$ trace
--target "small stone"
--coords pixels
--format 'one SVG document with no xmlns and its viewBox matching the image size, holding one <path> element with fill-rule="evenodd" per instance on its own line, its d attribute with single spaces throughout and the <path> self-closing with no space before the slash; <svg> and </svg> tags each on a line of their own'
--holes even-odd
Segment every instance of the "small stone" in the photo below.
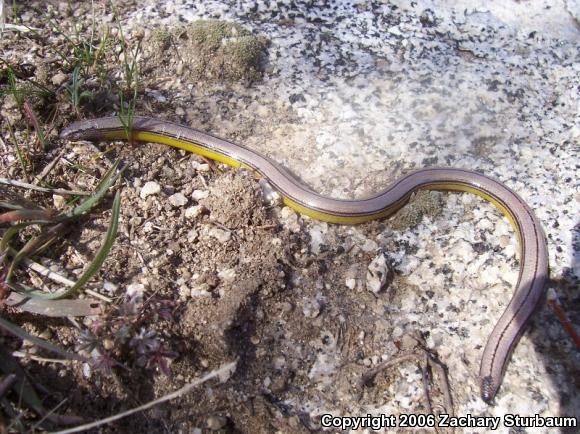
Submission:
<svg viewBox="0 0 580 434">
<path fill-rule="evenodd" d="M 227 423 L 227 418 L 226 418 L 222 416 L 214 416 L 216 415 L 208 417 L 206 424 L 208 429 L 216 431 L 221 429 L 225 427 Z"/>
<path fill-rule="evenodd" d="M 140 195 L 141 199 L 144 199 L 149 196 L 152 195 L 158 194 L 161 190 L 161 186 L 157 183 L 153 181 L 149 181 L 141 188 Z"/>
<path fill-rule="evenodd" d="M 145 285 L 144 285 L 140 283 L 133 283 L 129 285 L 128 285 L 126 289 L 126 291 L 127 295 L 132 296 L 142 296 L 145 290 Z"/>
<path fill-rule="evenodd" d="M 180 300 L 184 301 L 191 297 L 192 295 L 192 291 L 189 287 L 185 285 L 181 285 L 179 288 L 179 296 Z"/>
<path fill-rule="evenodd" d="M 511 237 L 508 235 L 502 235 L 501 237 L 500 235 L 499 241 L 500 247 L 504 248 L 508 246 L 511 242 Z"/>
<path fill-rule="evenodd" d="M 181 207 L 187 204 L 188 200 L 182 193 L 178 192 L 170 196 L 168 199 L 171 205 L 177 208 L 177 207 Z"/>
<path fill-rule="evenodd" d="M 383 253 L 379 253 L 368 266 L 366 277 L 366 283 L 367 289 L 375 293 L 377 293 L 386 288 L 393 278 L 393 271 L 385 254 Z"/>
<path fill-rule="evenodd" d="M 288 382 L 286 377 L 281 375 L 275 377 L 270 386 L 270 390 L 273 390 L 271 391 L 279 394 L 279 393 L 283 393 L 288 387 Z"/>
<path fill-rule="evenodd" d="M 217 228 L 213 227 L 208 230 L 208 235 L 212 237 L 217 239 L 219 242 L 224 243 L 228 242 L 231 238 L 231 232 Z"/>
<path fill-rule="evenodd" d="M 274 358 L 273 364 L 275 369 L 277 370 L 281 370 L 285 368 L 286 366 L 286 360 L 283 356 L 279 356 L 279 357 Z"/>
<path fill-rule="evenodd" d="M 315 299 L 309 299 L 304 302 L 303 307 L 303 314 L 308 318 L 315 318 L 319 315 L 322 308 L 321 302 L 319 300 Z"/>
<path fill-rule="evenodd" d="M 82 368 L 83 376 L 86 378 L 90 378 L 91 376 L 91 366 L 87 363 L 83 363 Z"/>
<path fill-rule="evenodd" d="M 352 278 L 347 278 L 349 279 L 346 279 L 345 283 L 348 288 L 352 290 L 353 289 L 356 287 L 356 279 Z"/>
<path fill-rule="evenodd" d="M 103 288 L 104 291 L 110 294 L 112 294 L 116 293 L 118 289 L 118 285 L 108 281 L 104 281 Z"/>
<path fill-rule="evenodd" d="M 218 272 L 218 276 L 220 280 L 226 283 L 233 282 L 236 278 L 236 272 L 234 268 L 229 268 L 231 269 L 225 269 Z"/>
<path fill-rule="evenodd" d="M 39 337 L 42 339 L 48 340 L 52 338 L 52 334 L 51 330 L 47 329 L 46 329 L 41 333 L 40 333 Z"/>
<path fill-rule="evenodd" d="M 300 231 L 300 225 L 298 222 L 298 217 L 297 213 L 288 207 L 283 207 L 280 213 L 280 219 L 283 226 L 292 232 L 296 233 Z"/>
<path fill-rule="evenodd" d="M 310 237 L 310 246 L 312 253 L 317 254 L 321 253 L 321 247 L 324 243 L 325 239 L 325 235 L 328 229 L 328 225 L 325 223 L 319 223 L 312 226 L 309 231 Z"/>
<path fill-rule="evenodd" d="M 191 167 L 195 170 L 201 172 L 207 172 L 211 169 L 210 168 L 209 164 L 205 163 L 200 163 L 197 161 L 193 160 L 192 162 L 191 160 Z"/>
<path fill-rule="evenodd" d="M 53 197 L 53 204 L 55 208 L 60 209 L 64 209 L 64 208 L 66 205 L 66 200 L 63 196 L 55 194 L 51 197 Z"/>
<path fill-rule="evenodd" d="M 136 217 L 132 217 L 129 221 L 129 224 L 134 227 L 140 226 L 143 222 L 143 218 L 138 216 L 134 216 Z"/>
<path fill-rule="evenodd" d="M 203 283 L 193 288 L 192 288 L 190 293 L 191 297 L 202 297 L 211 296 L 211 290 L 212 290 L 211 286 L 207 283 Z"/>
<path fill-rule="evenodd" d="M 58 86 L 62 85 L 67 79 L 67 75 L 61 72 L 57 72 L 52 78 L 51 81 L 53 85 Z"/>
<path fill-rule="evenodd" d="M 207 208 L 202 205 L 196 205 L 191 207 L 190 207 L 185 210 L 185 217 L 189 219 L 194 219 L 198 217 L 204 213 L 207 212 Z"/>
<path fill-rule="evenodd" d="M 194 200 L 199 201 L 199 200 L 207 198 L 209 195 L 209 191 L 205 190 L 194 190 L 191 195 Z"/>
<path fill-rule="evenodd" d="M 187 234 L 187 240 L 190 244 L 198 240 L 199 234 L 197 230 L 193 229 L 191 229 Z"/>
<path fill-rule="evenodd" d="M 270 182 L 263 178 L 259 179 L 259 183 L 262 195 L 261 194 L 263 204 L 270 206 L 277 206 L 283 204 L 282 197 L 272 186 Z"/>
</svg>

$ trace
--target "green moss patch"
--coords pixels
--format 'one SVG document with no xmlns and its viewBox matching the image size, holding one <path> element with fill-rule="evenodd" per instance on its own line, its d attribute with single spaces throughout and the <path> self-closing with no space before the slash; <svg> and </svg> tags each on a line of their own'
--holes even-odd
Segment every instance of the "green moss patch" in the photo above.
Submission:
<svg viewBox="0 0 580 434">
<path fill-rule="evenodd" d="M 442 202 L 442 194 L 438 192 L 422 190 L 414 194 L 407 205 L 405 206 L 394 215 L 390 221 L 391 226 L 393 229 L 403 231 L 417 226 L 425 214 L 432 217 L 437 215 L 441 212 Z"/>
<path fill-rule="evenodd" d="M 211 20 L 198 20 L 186 26 L 175 28 L 160 28 L 154 31 L 148 39 L 150 43 L 144 72 L 148 75 L 158 73 L 161 68 L 166 75 L 169 71 L 188 81 L 205 82 L 238 82 L 249 83 L 262 79 L 262 70 L 261 59 L 267 45 L 266 39 L 256 36 L 249 30 L 234 22 Z"/>
</svg>

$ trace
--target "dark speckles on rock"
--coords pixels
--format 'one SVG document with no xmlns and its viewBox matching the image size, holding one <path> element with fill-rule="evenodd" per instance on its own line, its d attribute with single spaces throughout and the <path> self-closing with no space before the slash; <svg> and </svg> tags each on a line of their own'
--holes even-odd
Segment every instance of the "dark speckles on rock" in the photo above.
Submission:
<svg viewBox="0 0 580 434">
<path fill-rule="evenodd" d="M 426 167 L 428 167 L 436 165 L 438 161 L 438 157 L 436 156 L 432 157 L 425 158 L 422 160 L 422 164 Z"/>
<path fill-rule="evenodd" d="M 488 250 L 489 250 L 489 246 L 482 242 L 475 242 L 477 243 L 473 243 L 472 246 L 473 249 L 476 253 L 481 254 Z"/>
<path fill-rule="evenodd" d="M 446 311 L 451 312 L 458 313 L 462 310 L 453 304 L 451 303 L 446 307 Z"/>
<path fill-rule="evenodd" d="M 420 16 L 419 19 L 421 23 L 424 27 L 432 27 L 436 26 L 436 18 L 434 12 L 430 9 L 425 9 Z"/>
<path fill-rule="evenodd" d="M 487 83 L 488 87 L 487 88 L 488 91 L 494 92 L 498 91 L 498 85 L 502 83 L 501 82 L 497 80 L 492 80 Z"/>
<path fill-rule="evenodd" d="M 451 274 L 453 273 L 453 269 L 447 264 L 445 264 L 442 268 L 438 270 L 441 274 L 446 275 L 446 276 Z"/>
<path fill-rule="evenodd" d="M 306 100 L 303 94 L 300 93 L 290 94 L 289 99 L 290 103 L 293 104 L 297 102 L 306 102 Z"/>
</svg>

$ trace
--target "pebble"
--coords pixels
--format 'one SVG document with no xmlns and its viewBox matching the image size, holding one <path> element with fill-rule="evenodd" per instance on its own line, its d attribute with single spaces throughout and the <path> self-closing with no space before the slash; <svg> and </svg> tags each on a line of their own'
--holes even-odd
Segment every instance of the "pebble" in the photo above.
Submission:
<svg viewBox="0 0 580 434">
<path fill-rule="evenodd" d="M 140 195 L 141 199 L 145 199 L 149 196 L 158 194 L 161 190 L 161 186 L 157 183 L 153 181 L 149 181 L 145 183 L 145 185 L 141 188 L 140 193 Z"/>
<path fill-rule="evenodd" d="M 207 212 L 207 208 L 205 206 L 201 205 L 196 205 L 190 207 L 185 210 L 185 217 L 189 219 L 194 219 L 198 217 L 204 213 Z"/>
<path fill-rule="evenodd" d="M 104 349 L 109 350 L 113 349 L 115 345 L 114 341 L 112 339 L 106 338 L 104 339 L 103 340 L 103 345 Z"/>
<path fill-rule="evenodd" d="M 301 228 L 298 219 L 298 215 L 295 211 L 288 207 L 283 207 L 279 215 L 282 225 L 289 230 L 294 233 L 300 232 Z"/>
<path fill-rule="evenodd" d="M 86 363 L 83 363 L 82 368 L 82 372 L 84 377 L 88 379 L 91 377 L 91 373 L 92 373 L 90 364 Z"/>
<path fill-rule="evenodd" d="M 188 200 L 185 196 L 185 195 L 179 192 L 172 195 L 168 198 L 168 200 L 172 206 L 176 207 L 181 207 L 187 204 Z"/>
<path fill-rule="evenodd" d="M 322 307 L 321 303 L 318 299 L 314 298 L 312 299 L 308 299 L 303 302 L 302 310 L 305 317 L 310 318 L 316 318 L 320 314 Z"/>
<path fill-rule="evenodd" d="M 128 285 L 126 289 L 126 294 L 130 296 L 140 295 L 142 296 L 145 290 L 145 285 L 140 283 L 133 283 L 129 285 Z"/>
<path fill-rule="evenodd" d="M 324 236 L 328 230 L 328 224 L 323 222 L 316 224 L 312 225 L 309 229 L 310 239 L 310 247 L 313 254 L 318 254 L 321 250 L 321 245 L 323 245 L 325 240 Z"/>
<path fill-rule="evenodd" d="M 216 415 L 208 417 L 208 418 L 206 422 L 207 428 L 214 431 L 220 430 L 226 426 L 227 422 L 227 418 L 222 416 L 214 416 Z"/>
<path fill-rule="evenodd" d="M 272 187 L 271 183 L 266 180 L 265 178 L 261 178 L 258 182 L 261 190 L 261 196 L 263 204 L 270 206 L 278 206 L 282 204 L 282 196 Z"/>
<path fill-rule="evenodd" d="M 103 290 L 109 294 L 115 294 L 118 290 L 119 286 L 116 284 L 108 281 L 104 281 L 103 288 Z"/>
<path fill-rule="evenodd" d="M 50 329 L 44 329 L 39 335 L 40 338 L 43 339 L 47 340 L 52 338 L 52 333 Z"/>
<path fill-rule="evenodd" d="M 231 238 L 232 235 L 231 232 L 214 227 L 212 227 L 207 231 L 208 235 L 218 240 L 219 242 L 224 243 L 228 242 Z"/>
<path fill-rule="evenodd" d="M 183 284 L 179 286 L 179 298 L 181 301 L 185 301 L 186 300 L 192 296 L 192 291 L 188 286 Z"/>
<path fill-rule="evenodd" d="M 191 289 L 190 294 L 191 297 L 200 297 L 211 296 L 211 291 L 212 289 L 210 285 L 206 283 L 202 283 L 202 284 L 196 286 Z"/>
<path fill-rule="evenodd" d="M 225 269 L 218 272 L 218 277 L 225 283 L 229 283 L 233 282 L 236 278 L 236 272 L 234 268 L 228 268 L 230 269 Z"/>
<path fill-rule="evenodd" d="M 207 198 L 209 195 L 209 191 L 205 190 L 194 190 L 191 195 L 194 200 L 197 201 Z"/>
<path fill-rule="evenodd" d="M 195 160 L 192 160 L 191 163 L 191 167 L 195 170 L 201 172 L 207 172 L 211 169 L 210 168 L 209 164 L 205 163 L 201 163 Z"/>
<path fill-rule="evenodd" d="M 368 290 L 377 293 L 385 289 L 386 284 L 392 280 L 393 274 L 393 270 L 389 263 L 387 256 L 383 253 L 379 253 L 368 266 L 366 277 L 366 285 Z"/>
<path fill-rule="evenodd" d="M 196 242 L 199 237 L 199 233 L 196 229 L 192 229 L 188 231 L 187 236 L 187 241 L 190 243 Z"/>
<path fill-rule="evenodd" d="M 347 280 L 346 278 L 345 284 L 348 288 L 352 290 L 353 289 L 356 287 L 356 279 L 352 278 L 348 278 Z"/>
<path fill-rule="evenodd" d="M 66 80 L 67 82 L 68 77 L 67 75 L 61 72 L 57 72 L 51 79 L 51 81 L 53 85 L 58 86 L 62 85 Z"/>
<path fill-rule="evenodd" d="M 66 198 L 60 195 L 55 194 L 54 193 L 52 197 L 53 199 L 53 204 L 55 208 L 61 210 L 65 208 L 66 204 Z"/>
</svg>

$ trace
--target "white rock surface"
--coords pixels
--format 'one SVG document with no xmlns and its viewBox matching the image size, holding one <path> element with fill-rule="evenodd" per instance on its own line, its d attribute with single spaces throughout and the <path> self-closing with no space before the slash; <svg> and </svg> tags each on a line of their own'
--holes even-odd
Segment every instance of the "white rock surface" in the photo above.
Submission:
<svg viewBox="0 0 580 434">
<path fill-rule="evenodd" d="M 366 281 L 367 290 L 377 293 L 387 288 L 384 287 L 393 279 L 393 271 L 389 264 L 388 257 L 383 253 L 379 253 L 371 262 L 367 268 Z"/>
</svg>

